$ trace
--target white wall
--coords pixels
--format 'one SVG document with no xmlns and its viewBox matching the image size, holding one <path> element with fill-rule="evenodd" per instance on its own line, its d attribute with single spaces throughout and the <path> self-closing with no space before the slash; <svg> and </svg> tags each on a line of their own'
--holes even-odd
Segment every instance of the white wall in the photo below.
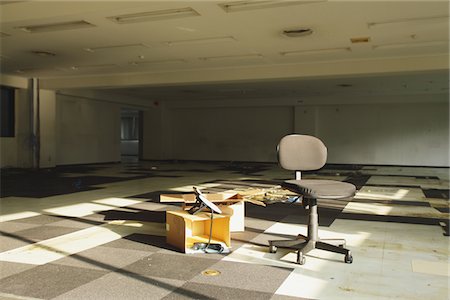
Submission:
<svg viewBox="0 0 450 300">
<path fill-rule="evenodd" d="M 411 103 L 409 104 L 378 104 L 356 105 L 330 105 L 315 107 L 297 108 L 298 115 L 296 131 L 313 134 L 322 139 L 329 149 L 328 162 L 333 163 L 401 165 L 449 166 L 449 107 L 447 103 Z M 305 128 L 301 117 L 307 115 L 311 122 Z"/>
<path fill-rule="evenodd" d="M 152 160 L 168 159 L 172 157 L 168 145 L 170 145 L 171 141 L 170 121 L 166 119 L 165 113 L 168 112 L 163 103 L 162 105 L 154 106 L 143 112 L 142 131 L 143 140 L 141 141 L 142 145 L 142 159 L 154 159 Z"/>
<path fill-rule="evenodd" d="M 333 99 L 316 97 L 305 99 L 300 106 L 297 101 L 287 101 L 276 99 L 269 99 L 234 101 L 197 101 L 190 103 L 183 101 L 166 105 L 164 112 L 159 115 L 161 123 L 153 126 L 159 128 L 159 138 L 153 131 L 151 139 L 157 143 L 150 147 L 148 132 L 144 129 L 144 159 L 220 160 L 237 161 L 276 161 L 275 147 L 282 136 L 293 132 L 316 135 L 324 141 L 329 151 L 328 163 L 391 165 L 449 166 L 449 115 L 448 94 L 425 95 L 379 95 L 369 99 L 339 95 Z M 148 124 L 153 116 L 144 114 L 144 124 Z"/>
<path fill-rule="evenodd" d="M 114 162 L 120 161 L 120 104 L 108 102 L 68 95 L 57 94 L 56 105 L 57 116 L 56 121 L 56 165 Z"/>
</svg>

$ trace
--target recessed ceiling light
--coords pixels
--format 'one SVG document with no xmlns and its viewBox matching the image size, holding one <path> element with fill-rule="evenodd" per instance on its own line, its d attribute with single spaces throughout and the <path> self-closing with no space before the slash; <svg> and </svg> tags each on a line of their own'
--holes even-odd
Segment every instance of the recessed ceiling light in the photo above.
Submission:
<svg viewBox="0 0 450 300">
<path fill-rule="evenodd" d="M 48 72 L 61 71 L 60 69 L 56 68 L 52 69 L 52 68 L 22 68 L 15 71 L 17 73 L 29 73 L 44 72 Z"/>
<path fill-rule="evenodd" d="M 137 61 L 129 62 L 129 64 L 133 65 L 137 65 L 154 64 L 158 64 L 175 63 L 184 63 L 187 61 L 183 59 L 168 59 L 166 60 L 162 60 L 144 61 Z"/>
<path fill-rule="evenodd" d="M 263 55 L 261 54 L 246 54 L 242 55 L 237 55 L 221 56 L 203 57 L 199 57 L 198 59 L 206 61 L 221 60 L 243 59 L 263 58 Z"/>
<path fill-rule="evenodd" d="M 318 55 L 326 54 L 330 54 L 344 52 L 351 52 L 351 48 L 349 47 L 343 47 L 339 48 L 334 48 L 318 49 L 300 50 L 296 51 L 292 51 L 280 52 L 280 55 L 285 56 L 289 56 L 308 55 L 320 54 Z"/>
<path fill-rule="evenodd" d="M 450 41 L 446 40 L 438 40 L 436 41 L 426 41 L 422 42 L 402 43 L 397 43 L 389 44 L 375 45 L 371 48 L 374 50 L 390 49 L 409 48 L 425 47 L 436 46 L 440 46 L 444 45 L 448 46 Z"/>
<path fill-rule="evenodd" d="M 24 2 L 28 2 L 25 0 L 21 0 L 23 1 L 17 0 L 13 1 L 0 1 L 0 5 L 14 4 L 17 3 Z"/>
<path fill-rule="evenodd" d="M 168 45 L 169 46 L 183 45 L 196 44 L 217 43 L 220 42 L 235 42 L 237 41 L 234 37 L 230 36 L 224 36 L 222 37 L 213 37 L 196 39 L 182 40 L 168 41 L 164 43 Z"/>
<path fill-rule="evenodd" d="M 75 70 L 83 69 L 87 69 L 104 68 L 117 67 L 117 65 L 113 64 L 94 64 L 92 65 L 79 65 L 70 67 L 70 69 Z"/>
<path fill-rule="evenodd" d="M 16 27 L 16 28 L 24 31 L 30 33 L 38 33 L 43 32 L 56 31 L 87 28 L 95 27 L 95 25 L 83 20 L 79 20 L 81 21 L 75 21 L 58 23 L 44 24 L 35 25 L 23 26 Z"/>
<path fill-rule="evenodd" d="M 327 0 L 298 1 L 274 1 L 268 0 L 260 1 L 248 0 L 246 1 L 238 1 L 226 2 L 218 4 L 225 12 L 229 13 L 249 10 L 264 9 L 281 7 L 297 5 L 312 4 L 324 2 Z"/>
<path fill-rule="evenodd" d="M 149 48 L 148 46 L 140 43 L 141 44 L 122 44 L 116 45 L 100 46 L 94 47 L 84 48 L 85 51 L 91 52 L 95 52 L 107 50 L 111 50 L 127 48 L 137 48 L 135 47 L 144 48 Z"/>
<path fill-rule="evenodd" d="M 185 8 L 171 9 L 152 11 L 121 15 L 109 17 L 107 18 L 119 24 L 124 24 L 141 22 L 154 21 L 165 20 L 169 19 L 186 17 L 193 16 L 200 16 L 200 14 L 196 11 L 190 7 Z"/>
<path fill-rule="evenodd" d="M 301 37 L 311 35 L 313 32 L 314 31 L 310 28 L 299 28 L 297 29 L 293 29 L 283 30 L 282 34 L 288 37 Z"/>
<path fill-rule="evenodd" d="M 393 25 L 407 23 L 419 23 L 440 22 L 448 22 L 449 18 L 450 17 L 446 15 L 444 16 L 433 16 L 429 17 L 413 18 L 408 18 L 393 20 L 384 21 L 376 22 L 372 22 L 368 23 L 368 28 L 379 27 L 389 25 Z"/>
</svg>

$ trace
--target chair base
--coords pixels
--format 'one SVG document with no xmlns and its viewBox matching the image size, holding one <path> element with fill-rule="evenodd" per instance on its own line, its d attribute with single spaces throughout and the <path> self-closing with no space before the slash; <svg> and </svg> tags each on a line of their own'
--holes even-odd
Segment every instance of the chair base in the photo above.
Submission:
<svg viewBox="0 0 450 300">
<path fill-rule="evenodd" d="M 325 239 L 313 240 L 303 235 L 298 235 L 296 239 L 292 240 L 283 240 L 269 241 L 269 253 L 275 253 L 278 248 L 284 248 L 293 249 L 297 250 L 297 263 L 301 265 L 305 264 L 305 254 L 314 249 L 319 249 L 336 253 L 345 254 L 344 263 L 352 263 L 353 259 L 352 255 L 350 250 L 344 248 L 346 243 L 344 239 Z"/>
</svg>

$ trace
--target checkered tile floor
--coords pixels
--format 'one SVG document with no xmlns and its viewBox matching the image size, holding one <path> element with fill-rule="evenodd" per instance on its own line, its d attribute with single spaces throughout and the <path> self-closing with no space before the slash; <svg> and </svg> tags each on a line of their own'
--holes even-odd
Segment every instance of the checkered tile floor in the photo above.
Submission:
<svg viewBox="0 0 450 300">
<path fill-rule="evenodd" d="M 341 255 L 314 250 L 309 254 L 305 265 L 295 265 L 295 254 L 281 248 L 274 254 L 268 253 L 268 240 L 294 236 L 306 230 L 307 214 L 301 205 L 274 202 L 264 207 L 246 203 L 245 231 L 232 234 L 232 251 L 228 254 L 183 254 L 165 242 L 165 211 L 179 209 L 179 204 L 159 203 L 159 193 L 190 192 L 193 185 L 214 192 L 232 189 L 254 188 L 263 190 L 291 178 L 291 174 L 278 168 L 275 164 L 244 164 L 176 162 L 132 162 L 120 164 L 66 167 L 40 171 L 4 170 L 1 175 L 0 299 L 345 299 L 447 299 L 449 294 L 449 246 L 448 230 L 449 208 L 449 168 L 388 167 L 331 165 L 317 172 L 304 174 L 304 178 L 321 178 L 341 180 L 353 183 L 359 188 L 353 201 L 335 201 L 319 202 L 320 237 L 344 237 L 354 256 L 354 264 L 344 264 Z M 217 276 L 202 275 L 205 270 L 219 271 Z"/>
</svg>

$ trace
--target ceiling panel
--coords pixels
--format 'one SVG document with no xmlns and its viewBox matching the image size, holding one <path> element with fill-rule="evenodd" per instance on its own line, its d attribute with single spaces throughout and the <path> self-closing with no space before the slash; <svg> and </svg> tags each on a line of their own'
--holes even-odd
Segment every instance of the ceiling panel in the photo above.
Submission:
<svg viewBox="0 0 450 300">
<path fill-rule="evenodd" d="M 269 1 L 269 8 L 247 9 L 229 12 L 220 5 L 222 1 L 27 1 L 8 2 L 1 5 L 1 73 L 29 77 L 38 77 L 50 80 L 54 78 L 90 78 L 105 76 L 122 76 L 126 78 L 131 74 L 175 74 L 179 71 L 191 70 L 207 77 L 210 71 L 252 68 L 254 77 L 258 77 L 259 67 L 274 67 L 293 66 L 313 68 L 315 64 L 323 69 L 328 62 L 349 62 L 349 67 L 357 68 L 360 61 L 403 58 L 408 57 L 432 57 L 449 53 L 448 38 L 449 34 L 448 1 Z M 120 24 L 110 18 L 114 16 L 167 11 L 190 8 L 199 15 L 162 18 L 150 21 Z M 76 29 L 30 33 L 19 28 L 25 26 L 80 21 L 91 23 L 95 26 Z M 303 37 L 289 38 L 281 34 L 284 29 L 311 28 L 314 34 Z M 367 43 L 352 43 L 350 38 L 369 38 Z M 55 54 L 50 56 L 37 55 L 32 51 L 45 51 Z M 169 43 L 168 42 L 205 40 L 210 42 Z M 288 83 L 289 89 L 273 92 L 289 93 L 293 85 Z M 263 89 L 261 95 L 270 93 Z M 231 37 L 228 41 L 219 37 Z M 330 74 L 336 73 L 330 66 Z M 236 1 L 226 1 L 227 5 Z M 85 51 L 88 47 L 95 51 Z M 398 82 L 394 90 L 402 83 Z M 294 94 L 299 92 L 294 88 Z"/>
</svg>

